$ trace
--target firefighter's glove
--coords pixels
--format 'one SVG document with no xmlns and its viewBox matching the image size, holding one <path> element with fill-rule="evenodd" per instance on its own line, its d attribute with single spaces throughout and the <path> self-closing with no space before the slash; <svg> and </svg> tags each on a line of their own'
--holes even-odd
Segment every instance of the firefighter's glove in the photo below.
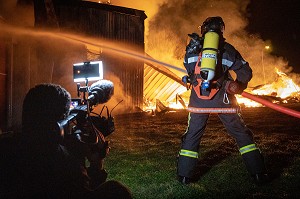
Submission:
<svg viewBox="0 0 300 199">
<path fill-rule="evenodd" d="M 227 81 L 225 85 L 225 89 L 228 94 L 232 94 L 232 95 L 236 94 L 240 94 L 244 91 L 243 90 L 240 85 L 237 81 L 233 81 L 229 80 L 230 81 Z"/>
<path fill-rule="evenodd" d="M 190 76 L 186 75 L 182 77 L 182 82 L 185 84 L 191 83 L 191 79 Z"/>
<path fill-rule="evenodd" d="M 195 78 L 194 71 L 190 72 L 189 74 L 182 77 L 182 81 L 184 84 L 188 84 L 189 83 L 190 84 L 194 82 L 195 80 Z"/>
<path fill-rule="evenodd" d="M 186 47 L 186 53 L 189 54 L 199 54 L 201 51 L 203 42 L 203 38 L 201 37 L 196 33 L 191 33 L 193 34 L 188 34 L 189 37 L 191 37 L 191 39 L 189 43 Z"/>
</svg>

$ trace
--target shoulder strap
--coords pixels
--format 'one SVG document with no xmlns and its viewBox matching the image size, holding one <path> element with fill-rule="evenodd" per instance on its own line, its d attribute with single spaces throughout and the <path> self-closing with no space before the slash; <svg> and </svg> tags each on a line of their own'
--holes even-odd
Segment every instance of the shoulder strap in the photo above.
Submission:
<svg viewBox="0 0 300 199">
<path fill-rule="evenodd" d="M 214 97 L 217 92 L 219 91 L 219 87 L 213 88 L 212 88 L 210 93 L 209 96 L 205 96 L 201 94 L 201 85 L 203 80 L 201 79 L 200 74 L 201 70 L 200 66 L 197 65 L 199 64 L 202 54 L 202 52 L 200 52 L 199 55 L 197 62 L 195 66 L 194 74 L 196 78 L 197 82 L 197 85 L 194 85 L 193 83 L 193 88 L 196 93 L 198 97 L 198 98 L 208 100 Z M 215 83 L 217 83 L 217 81 L 212 82 Z"/>
</svg>

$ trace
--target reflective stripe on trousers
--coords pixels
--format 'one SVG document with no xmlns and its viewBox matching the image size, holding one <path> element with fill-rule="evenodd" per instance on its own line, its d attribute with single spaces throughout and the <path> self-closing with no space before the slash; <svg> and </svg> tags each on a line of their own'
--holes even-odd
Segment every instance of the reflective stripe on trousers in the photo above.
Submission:
<svg viewBox="0 0 300 199">
<path fill-rule="evenodd" d="M 179 153 L 179 155 L 193 158 L 198 158 L 198 152 L 188 150 L 182 149 L 181 149 Z"/>
<path fill-rule="evenodd" d="M 250 144 L 245 146 L 240 148 L 239 150 L 241 155 L 246 154 L 244 153 L 248 153 L 255 150 L 259 150 L 256 146 L 255 144 Z"/>
</svg>

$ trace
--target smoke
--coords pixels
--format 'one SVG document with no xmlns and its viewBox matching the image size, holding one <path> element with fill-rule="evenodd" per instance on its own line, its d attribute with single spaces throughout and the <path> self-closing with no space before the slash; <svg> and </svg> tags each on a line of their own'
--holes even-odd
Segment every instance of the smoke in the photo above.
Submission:
<svg viewBox="0 0 300 199">
<path fill-rule="evenodd" d="M 122 113 L 128 113 L 132 111 L 132 110 L 133 109 L 127 108 L 131 106 L 127 106 L 132 103 L 132 98 L 124 92 L 124 87 L 121 80 L 116 76 L 112 74 L 108 73 L 109 74 L 106 73 L 107 76 L 111 78 L 108 79 L 113 82 L 114 86 L 114 94 L 110 100 L 106 103 L 105 104 L 108 108 L 110 110 L 114 109 L 113 110 L 112 115 L 116 115 Z M 95 106 L 94 112 L 100 113 L 102 108 L 104 107 L 101 104 L 96 107 Z M 107 112 L 103 112 L 102 116 L 106 116 Z"/>
<path fill-rule="evenodd" d="M 34 15 L 32 1 L 23 1 L 23 3 L 18 3 L 18 0 L 0 0 L 0 20 L 4 21 L 7 23 L 17 25 L 21 25 L 26 27 L 31 26 L 33 26 L 34 20 Z"/>
<path fill-rule="evenodd" d="M 0 2 L 0 16 L 4 18 L 8 18 L 6 17 L 12 18 L 10 17 L 9 17 L 16 6 L 17 1 L 15 0 L 8 1 L 2 0 Z"/>
<path fill-rule="evenodd" d="M 142 2 L 131 0 L 111 0 L 111 4 L 143 10 L 149 18 L 145 20 L 146 30 L 146 52 L 151 56 L 157 59 L 183 68 L 182 62 L 188 38 L 187 34 L 194 32 L 200 34 L 199 27 L 206 18 L 212 16 L 221 16 L 225 23 L 225 31 L 224 35 L 227 42 L 231 43 L 241 54 L 246 61 L 248 61 L 253 70 L 253 77 L 249 85 L 252 86 L 273 82 L 277 75 L 275 68 L 278 68 L 281 72 L 288 73 L 296 82 L 300 75 L 289 73 L 292 71 L 292 67 L 288 65 L 288 61 L 282 57 L 272 56 L 269 51 L 265 50 L 265 45 L 270 45 L 270 41 L 265 41 L 261 39 L 259 35 L 250 34 L 245 30 L 248 24 L 247 14 L 247 7 L 251 0 L 196 0 L 157 0 Z M 183 74 L 176 72 L 179 76 Z"/>
<path fill-rule="evenodd" d="M 247 15 L 247 7 L 250 1 L 248 0 L 241 1 L 237 0 L 226 0 L 222 1 L 218 0 L 200 0 L 196 1 L 192 0 L 170 0 L 160 5 L 158 11 L 149 22 L 149 33 L 147 36 L 148 45 L 147 46 L 147 53 L 159 60 L 165 61 L 169 63 L 171 62 L 182 65 L 183 56 L 187 42 L 187 34 L 194 32 L 201 34 L 198 28 L 207 17 L 214 16 L 221 16 L 225 23 L 225 31 L 224 35 L 227 41 L 233 45 L 249 63 L 253 70 L 253 78 L 248 86 L 255 86 L 260 84 L 273 82 L 276 76 L 275 66 L 281 71 L 287 73 L 293 69 L 288 66 L 288 62 L 282 57 L 275 57 L 265 50 L 265 46 L 270 41 L 264 41 L 257 35 L 252 35 L 245 31 L 248 24 Z M 263 81 L 262 77 L 265 77 Z"/>
<path fill-rule="evenodd" d="M 289 66 L 287 61 L 282 57 L 275 57 L 265 50 L 264 47 L 268 41 L 264 41 L 257 35 L 252 35 L 245 31 L 248 23 L 247 18 L 247 6 L 251 0 L 246 0 L 242 1 L 238 0 L 200 0 L 196 1 L 192 0 L 154 0 L 150 1 L 120 0 L 111 0 L 112 5 L 122 6 L 142 10 L 144 10 L 148 17 L 145 21 L 146 29 L 146 39 L 145 44 L 147 53 L 151 56 L 158 60 L 183 68 L 182 61 L 188 39 L 187 34 L 194 32 L 200 33 L 198 28 L 207 17 L 212 16 L 221 16 L 225 22 L 226 26 L 224 35 L 227 41 L 236 47 L 241 53 L 245 60 L 249 62 L 253 70 L 253 78 L 249 86 L 254 86 L 265 83 L 273 82 L 276 76 L 275 67 L 281 71 L 287 73 L 292 72 L 292 67 Z M 33 26 L 34 22 L 33 11 L 33 5 L 29 3 L 19 6 L 16 1 L 8 1 L 0 0 L 0 15 L 6 23 L 17 25 L 24 27 Z M 56 44 L 61 51 L 71 53 L 69 46 Z M 69 63 L 81 62 L 83 60 L 70 60 L 65 56 L 63 61 L 66 65 Z M 51 43 L 55 46 L 55 42 L 44 38 L 45 42 Z M 0 33 L 3 37 L 5 30 L 1 28 Z M 174 71 L 180 78 L 181 74 L 177 71 Z M 290 74 L 295 78 L 298 74 Z M 265 80 L 261 80 L 265 73 Z M 53 48 L 54 51 L 58 48 Z"/>
</svg>

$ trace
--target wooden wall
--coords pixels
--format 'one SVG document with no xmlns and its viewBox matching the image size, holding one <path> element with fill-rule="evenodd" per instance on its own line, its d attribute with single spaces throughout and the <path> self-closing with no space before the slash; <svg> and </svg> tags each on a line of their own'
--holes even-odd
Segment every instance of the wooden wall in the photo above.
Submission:
<svg viewBox="0 0 300 199">
<path fill-rule="evenodd" d="M 72 94 L 76 94 L 76 85 L 73 81 L 73 64 L 85 61 L 93 61 L 88 59 L 85 43 L 77 44 L 62 39 L 33 33 L 28 35 L 14 35 L 9 40 L 4 43 L 0 39 L 0 90 L 0 100 L 1 104 L 0 113 L 1 128 L 15 131 L 19 131 L 21 127 L 21 117 L 23 100 L 29 89 L 37 84 L 47 82 L 60 84 L 68 90 Z M 146 17 L 143 11 L 104 4 L 76 1 L 52 1 L 52 8 L 50 8 L 42 1 L 34 0 L 35 22 L 36 33 L 42 30 L 55 35 L 56 32 L 70 32 L 115 42 L 122 42 L 122 48 L 127 49 L 132 48 L 132 44 L 139 52 L 144 52 L 144 21 Z M 125 103 L 121 103 L 131 112 L 137 107 L 142 108 L 143 104 L 143 86 L 144 62 L 113 53 L 101 47 L 101 54 L 95 58 L 104 62 L 104 78 L 113 80 L 117 77 L 119 83 L 115 84 L 115 90 L 124 92 Z"/>
<path fill-rule="evenodd" d="M 6 59 L 7 59 L 6 48 L 5 42 L 0 40 L 0 133 L 5 132 L 7 129 L 7 122 L 6 124 L 7 118 L 7 88 L 6 90 L 7 84 L 7 80 L 8 74 L 7 76 Z"/>
<path fill-rule="evenodd" d="M 36 21 L 35 26 L 38 27 L 44 27 L 48 25 L 54 28 L 58 26 L 60 31 L 75 33 L 89 37 L 97 38 L 119 43 L 122 42 L 122 48 L 125 49 L 133 48 L 141 53 L 144 53 L 144 21 L 146 18 L 144 11 L 110 5 L 83 1 L 84 2 L 73 1 L 71 4 L 70 1 L 53 1 L 53 9 L 51 8 L 45 9 L 48 10 L 55 10 L 55 17 L 51 17 L 43 20 L 44 12 L 36 7 L 35 17 L 40 20 Z M 138 107 L 142 108 L 143 104 L 143 86 L 144 62 L 134 59 L 126 57 L 126 55 L 116 55 L 112 52 L 102 48 L 102 53 L 99 57 L 104 63 L 105 71 L 119 78 L 120 82 L 122 82 L 122 89 L 125 96 L 129 96 L 132 100 L 128 101 L 125 100 L 125 105 L 132 108 Z M 104 77 L 109 79 L 109 75 Z"/>
</svg>

